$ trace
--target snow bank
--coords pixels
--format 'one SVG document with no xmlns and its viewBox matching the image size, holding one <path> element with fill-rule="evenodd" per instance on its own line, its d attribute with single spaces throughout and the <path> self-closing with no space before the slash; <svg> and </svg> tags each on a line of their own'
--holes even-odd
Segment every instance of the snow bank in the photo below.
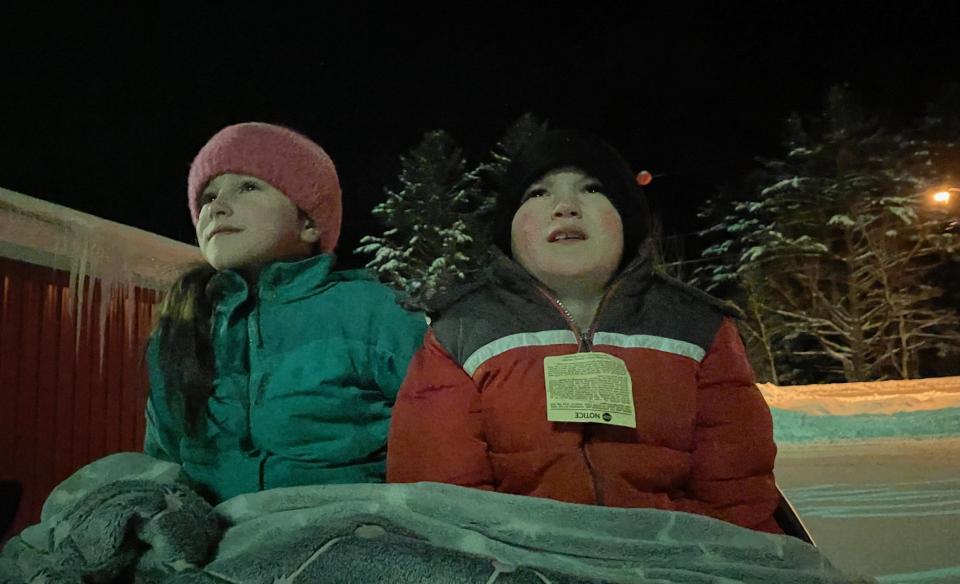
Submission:
<svg viewBox="0 0 960 584">
<path fill-rule="evenodd" d="M 779 443 L 824 441 L 857 440 L 881 438 L 924 438 L 960 436 L 960 376 L 939 378 L 781 387 L 765 383 L 759 386 L 773 413 L 775 438 Z"/>
<path fill-rule="evenodd" d="M 757 384 L 769 405 L 773 408 L 816 415 L 892 414 L 900 412 L 926 411 L 960 407 L 960 376 L 922 379 L 792 386 L 777 386 L 770 384 Z"/>
</svg>

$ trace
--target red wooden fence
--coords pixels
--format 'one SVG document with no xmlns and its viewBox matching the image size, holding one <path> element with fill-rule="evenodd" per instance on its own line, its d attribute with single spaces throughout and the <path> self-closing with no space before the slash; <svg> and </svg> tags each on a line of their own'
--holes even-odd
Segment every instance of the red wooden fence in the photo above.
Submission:
<svg viewBox="0 0 960 584">
<path fill-rule="evenodd" d="M 12 536 L 26 526 L 38 522 L 42 504 L 53 487 L 83 465 L 113 452 L 141 450 L 144 430 L 144 406 L 147 388 L 143 351 L 150 330 L 157 291 L 131 286 L 127 294 L 113 294 L 107 300 L 105 321 L 101 323 L 101 298 L 108 293 L 96 278 L 87 277 L 81 290 L 87 290 L 77 318 L 68 272 L 0 257 L 0 480 L 17 480 L 23 484 L 23 496 L 16 519 L 4 536 Z"/>
</svg>

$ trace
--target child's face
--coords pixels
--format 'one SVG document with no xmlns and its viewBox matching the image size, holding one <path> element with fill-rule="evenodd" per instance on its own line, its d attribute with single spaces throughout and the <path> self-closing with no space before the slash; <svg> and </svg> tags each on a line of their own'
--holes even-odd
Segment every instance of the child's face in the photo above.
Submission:
<svg viewBox="0 0 960 584">
<path fill-rule="evenodd" d="M 197 238 L 202 254 L 208 263 L 218 270 L 237 268 L 254 264 L 307 256 L 311 252 L 310 231 L 315 229 L 305 224 L 296 207 L 288 197 L 265 181 L 252 176 L 228 173 L 218 176 L 210 181 L 200 195 L 201 209 L 196 227 Z"/>
<path fill-rule="evenodd" d="M 589 279 L 605 285 L 617 270 L 623 253 L 623 227 L 619 213 L 604 193 L 599 181 L 575 168 L 563 168 L 549 172 L 529 186 L 525 192 L 523 201 L 513 217 L 511 229 L 511 246 L 515 260 L 540 281 L 555 289 L 576 280 Z"/>
</svg>

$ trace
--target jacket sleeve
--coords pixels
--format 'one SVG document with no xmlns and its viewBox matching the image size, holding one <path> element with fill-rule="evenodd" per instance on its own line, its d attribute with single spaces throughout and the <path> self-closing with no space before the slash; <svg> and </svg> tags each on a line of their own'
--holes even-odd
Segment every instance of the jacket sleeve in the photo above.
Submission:
<svg viewBox="0 0 960 584">
<path fill-rule="evenodd" d="M 481 421 L 480 394 L 472 379 L 455 361 L 437 340 L 432 330 L 428 330 L 424 343 L 413 359 L 395 404 L 388 443 L 387 481 L 399 483 L 424 481 L 439 482 L 493 490 L 493 478 Z"/>
<path fill-rule="evenodd" d="M 398 304 L 392 291 L 383 286 L 390 296 L 381 301 L 375 314 L 376 332 L 375 342 L 371 345 L 375 353 L 373 357 L 373 376 L 376 384 L 391 403 L 395 400 L 413 356 L 422 343 L 427 326 L 424 314 L 420 312 L 412 312 L 403 308 Z"/>
<path fill-rule="evenodd" d="M 701 365 L 698 382 L 698 400 L 691 479 L 687 485 L 686 497 L 675 501 L 679 510 L 713 516 L 745 527 L 772 532 L 782 532 L 772 517 L 780 498 L 773 473 L 776 450 L 770 411 L 758 388 L 738 331 L 731 319 L 725 319 Z"/>
<path fill-rule="evenodd" d="M 181 463 L 179 452 L 179 427 L 168 405 L 165 387 L 159 365 L 159 343 L 156 336 L 152 336 L 149 342 L 146 354 L 149 377 L 150 390 L 147 400 L 145 413 L 146 419 L 146 427 L 143 450 L 145 454 L 161 460 L 177 463 Z"/>
</svg>

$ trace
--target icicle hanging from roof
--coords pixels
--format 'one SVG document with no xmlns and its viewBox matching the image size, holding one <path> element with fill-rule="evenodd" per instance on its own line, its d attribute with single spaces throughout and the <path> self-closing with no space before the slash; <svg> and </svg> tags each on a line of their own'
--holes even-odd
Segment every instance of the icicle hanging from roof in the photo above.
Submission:
<svg viewBox="0 0 960 584">
<path fill-rule="evenodd" d="M 101 366 L 106 338 L 106 320 L 112 303 L 132 298 L 135 286 L 163 290 L 188 266 L 200 259 L 198 250 L 194 247 L 144 231 L 0 188 L 0 256 L 69 272 L 68 296 L 75 321 L 75 343 L 79 344 L 84 325 L 99 326 Z M 135 312 L 134 302 L 124 302 L 124 317 L 128 340 L 132 343 Z M 85 307 L 90 316 L 88 324 L 83 319 Z M 97 298 L 97 306 L 86 306 Z"/>
</svg>

